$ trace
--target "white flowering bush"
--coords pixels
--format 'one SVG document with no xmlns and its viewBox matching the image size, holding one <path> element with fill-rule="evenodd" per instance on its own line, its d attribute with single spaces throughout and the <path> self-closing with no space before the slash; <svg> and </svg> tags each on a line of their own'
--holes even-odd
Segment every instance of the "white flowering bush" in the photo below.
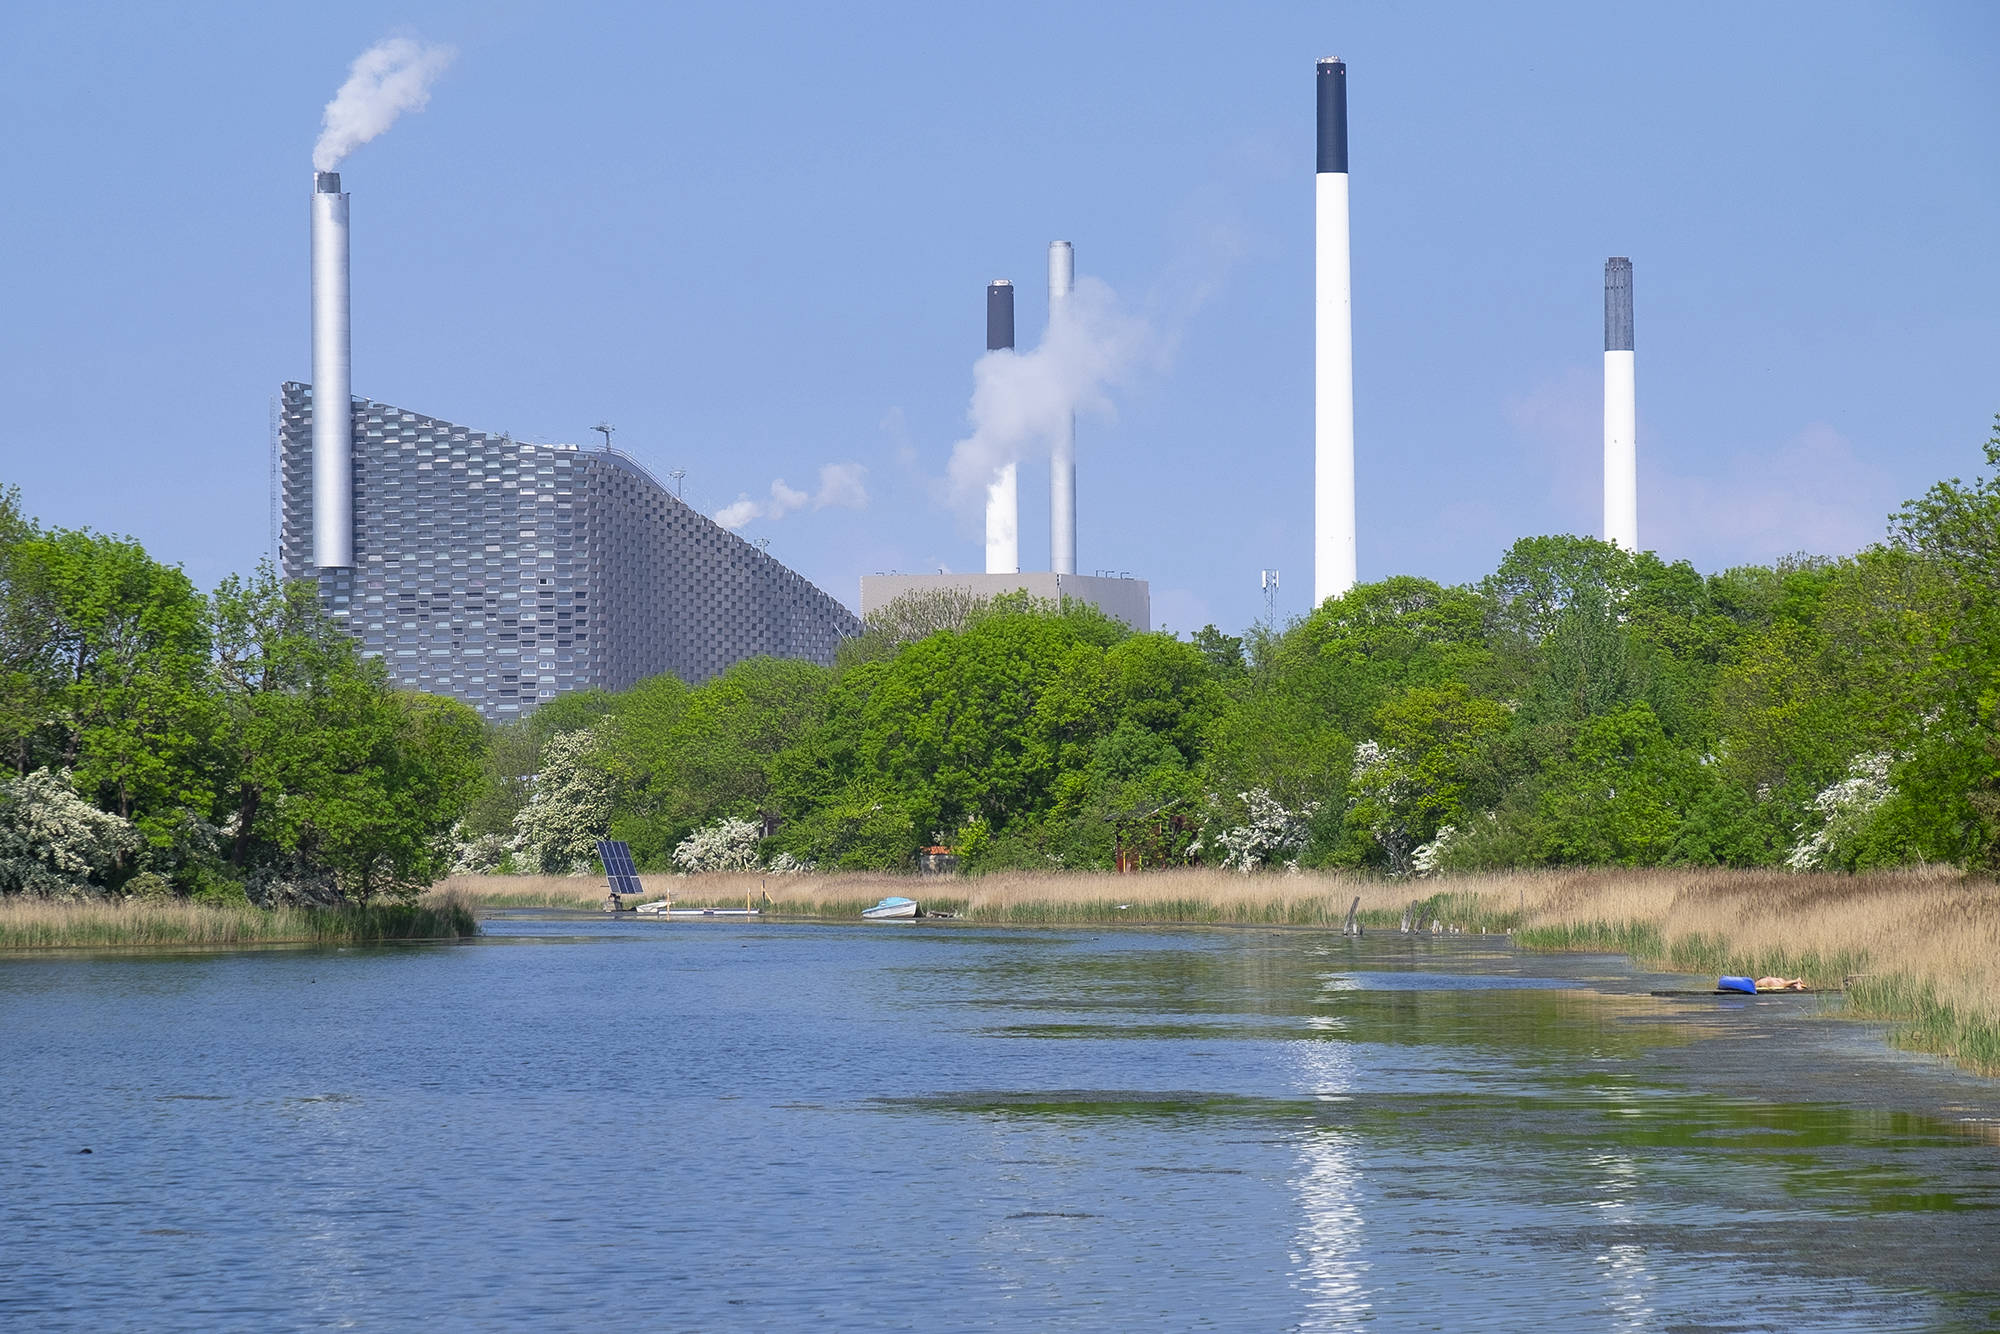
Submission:
<svg viewBox="0 0 2000 1334">
<path fill-rule="evenodd" d="M 1267 789 L 1260 787 L 1238 794 L 1245 808 L 1245 822 L 1212 834 L 1213 840 L 1224 850 L 1223 867 L 1247 874 L 1272 861 L 1295 860 L 1295 856 L 1305 845 L 1309 831 L 1309 821 L 1319 808 L 1317 803 L 1307 801 L 1296 808 L 1287 808 Z"/>
<path fill-rule="evenodd" d="M 1447 824 L 1440 827 L 1432 840 L 1417 847 L 1412 854 L 1410 864 L 1411 873 L 1418 877 L 1430 877 L 1436 875 L 1441 868 L 1443 858 L 1457 836 L 1457 826 Z"/>
<path fill-rule="evenodd" d="M 673 853 L 674 863 L 686 874 L 721 871 L 745 871 L 758 869 L 760 862 L 758 847 L 762 834 L 761 826 L 752 821 L 725 817 L 695 830 L 678 844 Z"/>
<path fill-rule="evenodd" d="M 799 858 L 788 852 L 780 852 L 774 856 L 769 864 L 768 869 L 772 874 L 787 875 L 800 875 L 816 873 L 818 867 L 814 861 Z"/>
<path fill-rule="evenodd" d="M 500 873 L 508 866 L 514 850 L 512 840 L 495 832 L 467 838 L 459 831 L 455 831 L 455 853 L 451 874 L 456 875 L 479 875 Z"/>
<path fill-rule="evenodd" d="M 566 874 L 588 868 L 595 853 L 595 841 L 604 836 L 612 816 L 612 778 L 592 762 L 596 739 L 587 728 L 556 734 L 544 747 L 530 800 L 514 817 L 513 851 L 518 859 L 547 874 Z"/>
<path fill-rule="evenodd" d="M 1406 774 L 1403 753 L 1372 740 L 1364 740 L 1357 745 L 1350 780 L 1350 815 L 1369 832 L 1383 850 L 1393 877 L 1412 873 L 1417 842 L 1408 826 L 1414 788 Z"/>
<path fill-rule="evenodd" d="M 93 892 L 92 882 L 141 848 L 141 837 L 126 819 L 100 810 L 76 794 L 67 771 L 41 770 L 0 783 L 0 891 L 48 897 L 74 897 Z"/>
<path fill-rule="evenodd" d="M 1816 794 L 1812 807 L 1821 827 L 1799 841 L 1789 852 L 1784 863 L 1794 872 L 1824 869 L 1837 864 L 1841 853 L 1850 846 L 1894 791 L 1888 777 L 1895 757 L 1887 753 L 1857 755 L 1850 763 L 1848 776 Z"/>
</svg>

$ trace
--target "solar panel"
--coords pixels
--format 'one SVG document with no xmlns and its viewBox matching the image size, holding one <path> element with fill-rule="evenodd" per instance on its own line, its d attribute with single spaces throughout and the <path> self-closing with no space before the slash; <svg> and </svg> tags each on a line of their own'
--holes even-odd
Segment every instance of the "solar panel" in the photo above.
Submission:
<svg viewBox="0 0 2000 1334">
<path fill-rule="evenodd" d="M 597 849 L 612 894 L 638 896 L 644 893 L 628 843 L 616 840 L 597 840 Z"/>
</svg>

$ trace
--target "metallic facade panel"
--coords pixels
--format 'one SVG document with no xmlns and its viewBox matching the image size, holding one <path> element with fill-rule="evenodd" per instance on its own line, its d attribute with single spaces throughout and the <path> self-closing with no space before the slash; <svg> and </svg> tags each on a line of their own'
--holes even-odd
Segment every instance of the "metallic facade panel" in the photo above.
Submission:
<svg viewBox="0 0 2000 1334">
<path fill-rule="evenodd" d="M 518 717 L 542 701 L 576 688 L 622 689 L 664 671 L 695 684 L 748 657 L 770 655 L 830 663 L 839 641 L 860 631 L 854 614 L 799 575 L 683 503 L 629 458 L 614 452 L 520 442 L 363 399 L 351 403 L 354 556 L 352 568 L 322 569 L 315 562 L 314 393 L 307 384 L 285 384 L 280 428 L 283 566 L 287 577 L 318 580 L 323 605 L 359 639 L 364 653 L 384 661 L 397 685 L 460 698 L 493 720 Z"/>
</svg>

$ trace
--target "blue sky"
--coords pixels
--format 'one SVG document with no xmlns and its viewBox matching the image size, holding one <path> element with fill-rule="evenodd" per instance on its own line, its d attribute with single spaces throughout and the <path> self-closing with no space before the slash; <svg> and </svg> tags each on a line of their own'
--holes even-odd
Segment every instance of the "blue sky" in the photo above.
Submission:
<svg viewBox="0 0 2000 1334">
<path fill-rule="evenodd" d="M 1981 4 L 1072 6 L 603 6 L 537 3 L 142 6 L 14 3 L 0 15 L 0 397 L 0 474 L 45 521 L 130 533 L 207 585 L 266 551 L 268 402 L 280 380 L 308 377 L 307 192 L 320 111 L 365 46 L 398 30 L 458 48 L 430 103 L 342 165 L 352 199 L 356 392 L 522 438 L 589 442 L 598 420 L 658 472 L 684 467 L 688 497 L 712 512 L 779 479 L 810 493 L 825 464 L 862 465 L 867 507 L 809 507 L 743 529 L 851 606 L 863 572 L 980 567 L 979 524 L 940 501 L 946 458 L 963 434 L 989 278 L 1016 280 L 1023 343 L 1042 328 L 1046 242 L 1060 236 L 1151 332 L 1150 351 L 1078 427 L 1080 568 L 1125 570 L 1153 581 L 1156 623 L 1238 629 L 1262 613 L 1259 568 L 1282 569 L 1281 614 L 1305 610 L 1310 582 L 1313 62 L 1335 53 L 1350 63 L 1360 575 L 1476 579 L 1518 535 L 1597 530 L 1602 259 L 1626 253 L 1636 268 L 1642 543 L 1708 570 L 1799 550 L 1845 553 L 1881 534 L 1885 513 L 1941 476 L 1972 474 L 2000 396 L 2000 9 Z M 1024 566 L 1047 568 L 1046 467 L 1022 468 Z"/>
</svg>

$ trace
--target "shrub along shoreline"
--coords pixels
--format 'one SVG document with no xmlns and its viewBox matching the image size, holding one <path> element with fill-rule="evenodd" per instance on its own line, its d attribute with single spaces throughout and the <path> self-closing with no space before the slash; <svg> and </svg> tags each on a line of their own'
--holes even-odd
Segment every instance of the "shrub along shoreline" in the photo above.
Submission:
<svg viewBox="0 0 2000 1334">
<path fill-rule="evenodd" d="M 1891 1040 L 1901 1047 L 1935 1053 L 1982 1074 L 2000 1075 L 2000 883 L 1946 869 L 1918 869 L 1855 875 L 1678 868 L 1526 871 L 1408 881 L 1314 873 L 1242 875 L 1201 868 L 1119 876 L 1111 873 L 1013 873 L 933 878 L 858 873 L 787 875 L 749 873 L 642 877 L 648 899 L 671 895 L 678 905 L 732 907 L 754 903 L 773 916 L 855 922 L 863 908 L 891 893 L 916 897 L 928 911 L 951 912 L 968 923 L 999 925 L 1222 925 L 1338 928 L 1357 896 L 1366 930 L 1394 931 L 1414 901 L 1421 916 L 1459 931 L 1508 935 L 1526 950 L 1624 954 L 1642 967 L 1704 976 L 1781 974 L 1844 993 L 1843 1014 L 1892 1021 Z M 602 882 L 591 877 L 459 876 L 440 886 L 478 907 L 598 908 L 606 897 Z"/>
<path fill-rule="evenodd" d="M 245 904 L 215 905 L 185 900 L 154 901 L 99 899 L 65 902 L 19 898 L 0 901 L 0 952 L 52 949 L 185 948 L 233 948 L 268 945 L 360 945 L 402 941 L 456 940 L 476 935 L 479 929 L 473 906 L 457 895 L 435 892 L 411 903 L 384 902 L 336 908 L 260 908 Z"/>
</svg>

